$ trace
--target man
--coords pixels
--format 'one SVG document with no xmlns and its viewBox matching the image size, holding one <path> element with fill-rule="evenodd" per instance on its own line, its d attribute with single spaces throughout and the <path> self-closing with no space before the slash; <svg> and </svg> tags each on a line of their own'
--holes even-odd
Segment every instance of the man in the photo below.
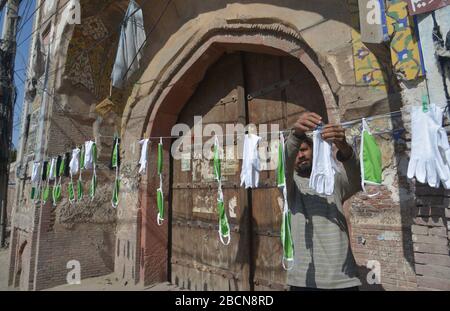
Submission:
<svg viewBox="0 0 450 311">
<path fill-rule="evenodd" d="M 291 225 L 295 253 L 293 267 L 288 273 L 288 284 L 292 290 L 357 290 L 361 284 L 357 276 L 356 264 L 350 246 L 348 229 L 342 206 L 343 202 L 362 189 L 359 162 L 351 146 L 346 142 L 345 131 L 342 126 L 329 124 L 324 126 L 321 134 L 323 139 L 333 144 L 338 149 L 336 157 L 343 164 L 344 170 L 336 172 L 334 193 L 330 196 L 320 195 L 313 190 L 309 188 L 309 179 L 311 172 L 313 160 L 313 141 L 304 134 L 313 130 L 322 123 L 322 119 L 318 114 L 311 112 L 304 112 L 296 122 L 286 142 L 286 174 L 289 205 L 292 214 Z"/>
</svg>

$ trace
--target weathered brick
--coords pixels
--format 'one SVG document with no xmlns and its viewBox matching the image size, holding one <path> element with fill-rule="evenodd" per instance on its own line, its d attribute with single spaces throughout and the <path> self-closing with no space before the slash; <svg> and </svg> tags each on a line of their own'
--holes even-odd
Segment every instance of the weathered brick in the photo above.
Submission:
<svg viewBox="0 0 450 311">
<path fill-rule="evenodd" d="M 450 280 L 448 279 L 446 280 L 434 278 L 426 276 L 417 276 L 417 280 L 418 288 L 419 290 L 421 287 L 435 289 L 450 291 Z"/>
<path fill-rule="evenodd" d="M 448 239 L 445 237 L 434 236 L 426 235 L 422 235 L 414 234 L 412 237 L 414 242 L 421 243 L 426 243 L 438 245 L 448 245 Z"/>
<path fill-rule="evenodd" d="M 447 230 L 446 228 L 442 226 L 443 227 L 433 227 L 428 230 L 430 235 L 438 236 L 442 237 L 446 237 L 447 235 Z"/>
<path fill-rule="evenodd" d="M 429 264 L 440 266 L 450 267 L 450 256 L 446 255 L 435 254 L 419 253 L 415 253 L 415 261 L 416 263 Z"/>
<path fill-rule="evenodd" d="M 448 245 L 440 245 L 421 243 L 414 243 L 414 251 L 417 252 L 424 253 L 443 254 L 447 254 L 448 256 L 449 249 Z"/>
<path fill-rule="evenodd" d="M 450 280 L 450 267 L 446 267 L 427 264 L 423 265 L 424 264 L 416 264 L 416 274 L 428 277 L 432 277 L 438 279 Z"/>
<path fill-rule="evenodd" d="M 424 235 L 428 234 L 428 227 L 426 226 L 412 225 L 411 228 L 411 232 L 413 233 L 420 234 L 424 234 Z"/>
</svg>

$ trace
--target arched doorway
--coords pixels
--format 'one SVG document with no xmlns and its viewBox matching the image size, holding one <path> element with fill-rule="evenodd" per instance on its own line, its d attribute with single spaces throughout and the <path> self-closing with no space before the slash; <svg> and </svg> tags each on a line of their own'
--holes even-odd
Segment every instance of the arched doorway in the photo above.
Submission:
<svg viewBox="0 0 450 311">
<path fill-rule="evenodd" d="M 224 198 L 231 231 L 231 244 L 223 247 L 218 238 L 216 202 L 217 186 L 213 179 L 212 166 L 209 161 L 195 159 L 191 152 L 191 160 L 173 160 L 171 164 L 171 181 L 170 185 L 171 201 L 170 238 L 169 245 L 171 281 L 179 286 L 193 290 L 273 290 L 285 288 L 286 275 L 281 266 L 281 247 L 279 235 L 281 216 L 279 191 L 276 186 L 276 173 L 273 161 L 264 165 L 265 169 L 260 173 L 260 188 L 247 191 L 240 186 L 240 175 L 241 161 L 223 161 L 224 189 Z M 225 130 L 225 124 L 278 124 L 281 130 L 290 127 L 304 108 L 318 113 L 327 119 L 327 110 L 321 89 L 315 78 L 301 62 L 294 57 L 246 52 L 233 52 L 221 56 L 217 62 L 211 66 L 178 116 L 178 123 L 188 124 L 194 133 L 194 116 L 202 116 L 203 125 L 218 124 Z M 233 148 L 236 155 L 237 150 L 235 145 L 224 148 Z M 205 136 L 203 142 L 210 138 Z"/>
</svg>

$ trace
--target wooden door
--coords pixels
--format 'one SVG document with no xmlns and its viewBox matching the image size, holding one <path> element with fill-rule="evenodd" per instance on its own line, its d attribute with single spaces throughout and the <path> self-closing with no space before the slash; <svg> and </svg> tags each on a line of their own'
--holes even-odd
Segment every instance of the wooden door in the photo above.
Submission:
<svg viewBox="0 0 450 311">
<path fill-rule="evenodd" d="M 325 104 L 320 88 L 311 73 L 297 60 L 293 58 L 258 54 L 245 54 L 245 66 L 246 88 L 249 95 L 247 99 L 249 122 L 253 124 L 278 124 L 280 129 L 286 129 L 292 126 L 300 114 L 305 108 L 318 113 L 326 119 Z M 253 252 L 252 256 L 253 284 L 255 290 L 281 290 L 286 289 L 286 274 L 281 264 L 282 254 L 282 248 L 280 238 L 282 195 L 276 184 L 276 173 L 277 161 L 270 161 L 260 173 L 260 184 L 258 188 L 251 191 L 250 199 L 252 219 L 252 234 Z M 266 144 L 275 160 L 277 156 L 277 146 L 270 146 L 270 135 Z"/>
<path fill-rule="evenodd" d="M 181 287 L 193 290 L 281 290 L 286 288 L 286 274 L 281 265 L 282 250 L 279 236 L 281 216 L 280 193 L 276 186 L 275 174 L 276 162 L 268 158 L 260 175 L 260 188 L 246 191 L 240 184 L 241 160 L 222 160 L 224 200 L 231 231 L 231 244 L 225 247 L 219 240 L 217 209 L 217 184 L 214 180 L 211 160 L 196 159 L 196 150 L 191 150 L 179 160 L 172 159 L 171 203 L 171 282 Z M 306 108 L 319 113 L 326 118 L 325 105 L 319 86 L 311 74 L 298 60 L 289 57 L 241 52 L 223 55 L 209 70 L 180 114 L 178 122 L 188 124 L 194 134 L 194 116 L 203 116 L 203 129 L 210 124 L 219 124 L 225 133 L 225 124 L 278 124 L 281 130 L 291 126 L 300 112 Z M 267 146 L 269 153 L 275 155 L 277 151 L 267 142 L 262 142 L 261 147 Z M 233 148 L 234 154 L 238 152 L 237 141 L 223 148 Z M 204 136 L 203 143 L 212 138 Z M 270 126 L 265 131 L 271 131 Z"/>
</svg>

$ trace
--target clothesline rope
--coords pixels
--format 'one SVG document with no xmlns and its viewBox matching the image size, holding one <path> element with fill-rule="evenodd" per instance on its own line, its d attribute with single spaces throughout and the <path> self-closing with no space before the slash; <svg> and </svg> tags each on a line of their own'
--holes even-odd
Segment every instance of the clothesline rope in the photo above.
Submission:
<svg viewBox="0 0 450 311">
<path fill-rule="evenodd" d="M 365 118 L 366 121 L 370 121 L 386 117 L 399 115 L 404 112 L 400 110 L 384 114 L 377 115 Z M 154 136 L 155 137 L 146 137 L 145 139 L 155 140 L 164 139 L 172 139 L 183 138 L 183 137 L 187 138 L 191 137 L 192 139 L 197 136 Z M 215 136 L 220 137 L 239 136 L 243 136 L 247 133 L 242 133 L 225 134 L 219 135 L 208 135 L 198 136 L 196 137 L 208 137 L 212 138 Z M 350 125 L 361 123 L 363 118 L 359 118 L 361 119 L 357 119 L 341 123 L 339 124 L 345 128 L 350 128 Z M 281 132 L 286 133 L 290 132 L 294 128 L 289 128 L 284 130 L 279 131 L 259 132 L 258 131 L 258 135 L 273 134 L 278 134 Z M 101 137 L 108 138 L 112 138 L 115 136 L 99 135 Z M 374 134 L 379 134 L 375 132 Z M 385 133 L 387 132 L 382 132 Z M 138 141 L 143 139 L 143 138 Z"/>
</svg>

